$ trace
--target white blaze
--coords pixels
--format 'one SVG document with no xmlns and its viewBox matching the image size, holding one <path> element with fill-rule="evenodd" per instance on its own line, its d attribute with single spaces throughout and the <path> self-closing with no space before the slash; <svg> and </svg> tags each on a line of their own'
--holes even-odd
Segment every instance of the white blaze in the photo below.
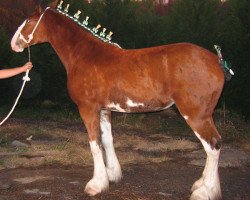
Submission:
<svg viewBox="0 0 250 200">
<path fill-rule="evenodd" d="M 13 51 L 18 52 L 22 52 L 24 49 L 20 47 L 16 44 L 17 40 L 20 35 L 21 31 L 26 24 L 26 20 L 27 21 L 26 19 L 21 25 L 22 26 L 19 26 L 13 37 L 11 41 L 11 46 Z"/>
</svg>

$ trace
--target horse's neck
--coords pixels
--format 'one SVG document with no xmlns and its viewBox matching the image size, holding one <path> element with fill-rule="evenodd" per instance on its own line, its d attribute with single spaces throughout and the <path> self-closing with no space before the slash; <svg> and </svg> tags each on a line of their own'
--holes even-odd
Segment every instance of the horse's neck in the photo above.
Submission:
<svg viewBox="0 0 250 200">
<path fill-rule="evenodd" d="M 72 67 L 76 66 L 76 63 L 80 60 L 78 60 L 80 55 L 83 59 L 84 57 L 84 62 L 89 63 L 88 59 L 92 59 L 99 53 L 103 53 L 108 52 L 103 48 L 107 48 L 107 44 L 105 44 L 84 30 L 72 21 L 64 16 L 56 12 L 50 11 L 46 17 L 47 39 L 54 49 L 58 55 L 66 69 L 67 73 L 69 73 Z"/>
</svg>

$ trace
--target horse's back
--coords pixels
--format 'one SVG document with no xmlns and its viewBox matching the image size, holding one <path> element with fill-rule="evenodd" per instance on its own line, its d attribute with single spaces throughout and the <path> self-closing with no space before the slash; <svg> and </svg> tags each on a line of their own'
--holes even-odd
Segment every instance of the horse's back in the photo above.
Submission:
<svg viewBox="0 0 250 200">
<path fill-rule="evenodd" d="M 130 68 L 129 72 L 132 78 L 132 74 L 141 74 L 142 71 L 147 71 L 147 75 L 149 76 L 149 80 L 156 79 L 153 81 L 159 81 L 163 84 L 167 84 L 167 88 L 171 89 L 172 92 L 190 88 L 196 89 L 206 93 L 212 92 L 215 90 L 222 89 L 224 82 L 224 74 L 219 63 L 219 58 L 211 52 L 199 46 L 189 43 L 177 43 L 168 45 L 136 50 L 125 52 L 127 60 L 126 61 L 126 66 L 122 64 L 121 71 L 124 71 L 128 68 Z"/>
</svg>

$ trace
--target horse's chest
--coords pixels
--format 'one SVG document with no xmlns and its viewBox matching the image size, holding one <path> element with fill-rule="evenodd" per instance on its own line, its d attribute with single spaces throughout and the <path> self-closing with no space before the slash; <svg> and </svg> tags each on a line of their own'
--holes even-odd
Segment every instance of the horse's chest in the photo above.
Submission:
<svg viewBox="0 0 250 200">
<path fill-rule="evenodd" d="M 101 95 L 104 91 L 106 87 L 105 86 L 104 84 L 99 84 L 101 83 L 88 77 L 84 77 L 84 76 L 80 78 L 68 79 L 68 81 L 67 85 L 69 93 L 71 97 L 74 101 L 82 101 L 83 99 L 87 100 L 99 98 L 97 96 Z"/>
</svg>

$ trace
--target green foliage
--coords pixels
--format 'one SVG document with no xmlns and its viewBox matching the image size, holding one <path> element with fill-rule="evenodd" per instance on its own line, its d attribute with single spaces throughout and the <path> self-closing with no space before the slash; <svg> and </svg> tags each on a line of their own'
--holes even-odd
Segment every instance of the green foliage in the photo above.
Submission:
<svg viewBox="0 0 250 200">
<path fill-rule="evenodd" d="M 64 0 L 64 6 L 70 2 L 70 13 L 73 15 L 78 10 L 82 10 L 81 21 L 88 15 L 90 18 L 90 27 L 94 27 L 99 23 L 109 31 L 114 31 L 113 41 L 118 43 L 124 48 L 140 48 L 179 42 L 192 42 L 213 51 L 213 44 L 221 45 L 224 58 L 232 63 L 235 75 L 230 82 L 226 84 L 224 91 L 224 95 L 226 103 L 229 108 L 241 113 L 248 118 L 250 118 L 250 86 L 247 82 L 249 78 L 250 52 L 249 32 L 250 28 L 250 7 L 249 0 L 229 0 L 223 4 L 218 0 L 176 0 L 168 10 L 167 15 L 163 16 L 156 13 L 154 5 L 151 0 L 145 0 L 140 3 L 127 0 L 94 0 L 90 5 L 84 1 Z M 66 74 L 61 63 L 55 53 L 48 44 L 32 47 L 31 57 L 35 67 L 34 68 L 37 78 L 34 78 L 36 83 L 29 83 L 32 87 L 32 91 L 36 91 L 32 97 L 28 97 L 28 103 L 33 102 L 41 102 L 48 99 L 63 104 L 70 104 L 66 89 Z M 20 65 L 27 61 L 27 51 L 22 54 L 11 53 L 9 46 L 9 39 L 4 27 L 0 31 L 0 67 L 12 67 Z M 0 89 L 1 94 L 5 94 L 9 98 L 5 98 L 7 102 L 14 97 L 12 80 L 1 80 Z"/>
<path fill-rule="evenodd" d="M 6 32 L 3 27 L 0 27 L 0 45 L 1 43 L 0 49 L 0 53 L 1 57 L 0 58 L 0 62 L 1 64 L 0 69 L 8 65 L 8 63 L 11 58 L 11 53 L 9 47 L 8 37 Z"/>
<path fill-rule="evenodd" d="M 250 35 L 249 30 L 250 24 L 249 19 L 250 21 L 250 5 L 248 0 L 236 1 L 238 0 L 229 0 L 227 7 L 223 14 L 224 20 L 221 26 L 222 30 L 221 34 L 219 38 L 222 44 L 225 56 L 228 60 L 232 62 L 235 73 L 236 74 L 230 82 L 226 86 L 225 90 L 225 95 L 226 101 L 229 107 L 243 114 L 246 118 L 250 119 L 250 109 L 249 105 L 250 101 L 250 86 L 248 81 L 250 74 L 249 68 L 250 66 Z"/>
<path fill-rule="evenodd" d="M 168 34 L 167 37 L 171 39 L 170 42 L 191 42 L 200 45 L 204 47 L 209 48 L 213 47 L 214 43 L 216 39 L 218 20 L 219 8 L 218 1 L 210 0 L 188 0 L 182 1 L 184 0 L 178 0 L 172 7 L 167 20 L 168 23 L 166 24 L 169 28 L 169 31 L 165 32 Z"/>
</svg>

